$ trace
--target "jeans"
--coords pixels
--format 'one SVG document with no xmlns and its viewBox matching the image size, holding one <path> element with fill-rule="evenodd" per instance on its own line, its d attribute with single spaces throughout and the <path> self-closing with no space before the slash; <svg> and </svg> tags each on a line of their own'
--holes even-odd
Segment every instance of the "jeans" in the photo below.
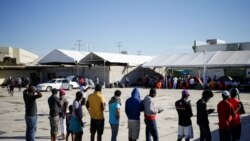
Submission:
<svg viewBox="0 0 250 141">
<path fill-rule="evenodd" d="M 118 134 L 119 126 L 119 124 L 110 124 L 112 132 L 111 141 L 117 141 L 117 139 L 116 139 Z"/>
<path fill-rule="evenodd" d="M 146 141 L 151 141 L 151 134 L 153 138 L 153 141 L 159 141 L 158 133 L 156 121 L 154 120 L 149 120 L 145 119 L 146 129 Z"/>
<path fill-rule="evenodd" d="M 35 141 L 35 137 L 37 125 L 37 116 L 25 116 L 26 126 L 26 141 Z"/>
</svg>

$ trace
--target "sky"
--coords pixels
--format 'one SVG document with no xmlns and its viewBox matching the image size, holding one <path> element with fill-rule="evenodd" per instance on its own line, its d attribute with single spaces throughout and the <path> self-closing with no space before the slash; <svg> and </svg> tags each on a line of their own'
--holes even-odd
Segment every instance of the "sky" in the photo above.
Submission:
<svg viewBox="0 0 250 141">
<path fill-rule="evenodd" d="M 129 54 L 153 55 L 158 55 L 164 53 L 189 53 L 193 52 L 192 47 L 194 40 L 205 42 L 208 39 L 219 39 L 224 40 L 229 43 L 240 42 L 250 42 L 250 0 L 0 0 L 0 46 L 9 46 L 24 49 L 39 55 L 41 57 L 46 55 L 55 49 L 79 50 L 79 41 L 80 39 L 80 51 L 87 51 L 117 53 L 120 51 L 128 51 Z"/>
</svg>

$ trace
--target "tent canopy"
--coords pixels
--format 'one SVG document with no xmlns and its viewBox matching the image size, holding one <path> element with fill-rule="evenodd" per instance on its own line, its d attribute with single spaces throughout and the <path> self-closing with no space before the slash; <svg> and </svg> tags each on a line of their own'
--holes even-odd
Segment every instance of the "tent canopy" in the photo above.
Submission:
<svg viewBox="0 0 250 141">
<path fill-rule="evenodd" d="M 80 60 L 80 64 L 96 64 L 105 62 L 111 64 L 126 64 L 130 66 L 138 66 L 152 59 L 152 57 L 150 56 L 132 55 L 122 54 L 108 53 L 92 52 L 90 53 L 82 59 Z"/>
<path fill-rule="evenodd" d="M 54 50 L 47 55 L 38 62 L 40 64 L 75 64 L 77 63 L 88 54 L 88 52 L 84 52 L 68 50 L 58 49 L 56 49 Z"/>
<path fill-rule="evenodd" d="M 163 54 L 158 56 L 154 58 L 150 61 L 144 64 L 143 63 L 143 67 L 177 67 L 181 68 L 186 67 L 197 67 L 199 68 L 204 66 L 204 60 L 206 63 L 206 67 L 219 67 L 246 66 L 250 66 L 250 51 L 218 51 L 214 52 L 201 52 L 197 53 L 181 54 Z M 205 61 L 204 59 L 205 56 Z"/>
</svg>

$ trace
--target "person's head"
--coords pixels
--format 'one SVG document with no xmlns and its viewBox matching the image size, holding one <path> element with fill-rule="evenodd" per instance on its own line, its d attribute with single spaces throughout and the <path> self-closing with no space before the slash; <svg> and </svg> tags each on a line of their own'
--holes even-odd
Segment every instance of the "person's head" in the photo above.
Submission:
<svg viewBox="0 0 250 141">
<path fill-rule="evenodd" d="M 31 91 L 31 93 L 36 91 L 36 87 L 32 85 L 28 85 L 28 89 L 30 93 Z"/>
<path fill-rule="evenodd" d="M 230 95 L 233 99 L 234 98 L 239 94 L 239 90 L 236 88 L 232 88 L 230 91 Z"/>
<path fill-rule="evenodd" d="M 60 97 L 66 96 L 64 95 L 66 94 L 65 91 L 62 89 L 60 89 L 59 92 Z"/>
<path fill-rule="evenodd" d="M 182 99 L 186 101 L 187 101 L 189 96 L 190 96 L 189 92 L 187 90 L 183 90 L 182 93 Z"/>
<path fill-rule="evenodd" d="M 121 91 L 119 90 L 117 90 L 114 92 L 114 96 L 120 97 L 121 95 Z"/>
<path fill-rule="evenodd" d="M 77 93 L 76 91 L 76 100 L 81 100 L 83 95 L 82 92 L 78 91 Z"/>
<path fill-rule="evenodd" d="M 203 98 L 206 102 L 209 101 L 210 98 L 213 97 L 213 92 L 210 90 L 204 90 L 202 94 L 202 100 Z"/>
<path fill-rule="evenodd" d="M 222 96 L 223 100 L 227 100 L 230 96 L 230 93 L 226 90 L 222 92 Z"/>
<path fill-rule="evenodd" d="M 54 88 L 51 90 L 52 94 L 52 95 L 57 94 L 57 89 Z"/>
<path fill-rule="evenodd" d="M 149 92 L 149 96 L 154 97 L 156 96 L 156 92 L 157 93 L 155 88 L 151 88 Z"/>
<path fill-rule="evenodd" d="M 69 105 L 69 112 L 72 113 L 73 111 L 73 106 L 71 105 Z"/>
<path fill-rule="evenodd" d="M 98 84 L 95 86 L 95 91 L 101 91 L 102 90 L 102 86 Z"/>
</svg>

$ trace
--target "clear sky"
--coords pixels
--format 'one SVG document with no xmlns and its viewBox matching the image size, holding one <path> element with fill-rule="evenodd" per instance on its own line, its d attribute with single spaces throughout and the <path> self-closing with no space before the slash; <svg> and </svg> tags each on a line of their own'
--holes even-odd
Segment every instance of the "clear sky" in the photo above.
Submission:
<svg viewBox="0 0 250 141">
<path fill-rule="evenodd" d="M 28 50 L 42 56 L 46 55 L 54 49 L 62 49 L 79 50 L 76 40 L 81 40 L 81 51 L 92 51 L 118 53 L 119 49 L 118 42 L 121 42 L 120 50 L 125 50 L 132 54 L 137 54 L 140 50 L 142 55 L 158 55 L 164 52 L 175 53 L 179 53 L 192 52 L 192 46 L 194 40 L 204 41 L 208 39 L 216 38 L 224 40 L 230 43 L 235 42 L 250 42 L 250 0 L 0 0 L 0 46 L 9 46 L 21 48 Z"/>
</svg>

